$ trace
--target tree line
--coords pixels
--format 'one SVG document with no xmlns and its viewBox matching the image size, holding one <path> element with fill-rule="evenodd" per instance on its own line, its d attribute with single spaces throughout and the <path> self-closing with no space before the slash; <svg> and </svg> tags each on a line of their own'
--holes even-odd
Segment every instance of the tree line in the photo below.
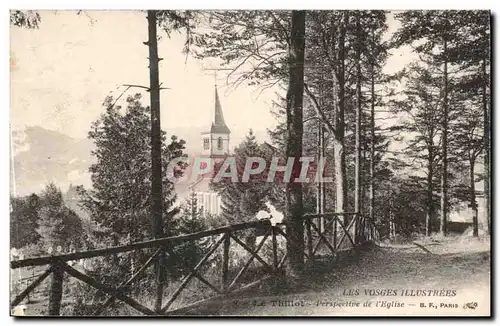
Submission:
<svg viewBox="0 0 500 326">
<path fill-rule="evenodd" d="M 287 157 L 299 157 L 307 152 L 322 153 L 336 162 L 331 169 L 336 183 L 315 194 L 290 183 L 282 196 L 292 236 L 296 232 L 295 242 L 303 245 L 302 225 L 294 226 L 306 210 L 304 203 L 307 198 L 327 197 L 323 209 L 339 212 L 354 211 L 367 214 L 389 234 L 418 232 L 447 234 L 447 223 L 451 209 L 466 201 L 472 210 L 473 234 L 478 235 L 478 209 L 476 199 L 476 182 L 484 180 L 485 213 L 490 233 L 490 73 L 490 13 L 486 11 L 407 11 L 393 14 L 383 11 L 226 11 L 202 14 L 202 20 L 213 30 L 208 33 L 191 31 L 192 47 L 196 57 L 220 59 L 223 66 L 232 67 L 233 84 L 257 84 L 264 88 L 279 85 L 283 86 L 276 113 L 281 122 L 270 134 L 276 147 Z M 402 46 L 410 47 L 415 59 L 397 73 L 387 74 L 384 69 L 390 55 L 395 55 Z M 388 19 L 390 15 L 400 25 L 394 34 L 387 38 Z M 476 171 L 480 158 L 485 171 Z M 223 196 L 234 200 L 236 191 Z M 293 252 L 301 252 L 300 246 L 288 248 Z M 397 119 L 385 125 L 382 120 Z"/>
</svg>

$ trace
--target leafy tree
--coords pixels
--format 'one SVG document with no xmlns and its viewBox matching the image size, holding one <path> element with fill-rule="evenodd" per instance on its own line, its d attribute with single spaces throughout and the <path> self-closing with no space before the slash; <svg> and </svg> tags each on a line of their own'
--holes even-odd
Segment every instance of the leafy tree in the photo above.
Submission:
<svg viewBox="0 0 500 326">
<path fill-rule="evenodd" d="M 378 186 L 376 195 L 378 199 L 375 203 L 375 208 L 380 234 L 382 238 L 389 238 L 393 239 L 395 235 L 402 235 L 410 238 L 414 234 L 421 234 L 426 232 L 426 223 L 428 212 L 428 196 L 427 189 L 424 178 L 412 175 L 408 176 L 399 173 L 399 175 L 394 174 L 386 177 Z M 439 199 L 435 198 L 433 205 L 437 205 Z"/>
<path fill-rule="evenodd" d="M 52 247 L 54 251 L 57 246 L 61 246 L 64 250 L 68 250 L 70 246 L 78 247 L 81 243 L 82 231 L 83 231 L 81 221 L 77 214 L 68 208 L 65 204 L 63 200 L 61 191 L 53 184 L 46 185 L 41 197 L 41 207 L 39 213 L 39 219 L 37 232 L 40 236 L 40 241 L 45 248 Z"/>
<path fill-rule="evenodd" d="M 199 12 L 199 29 L 192 31 L 193 51 L 196 58 L 210 58 L 221 60 L 221 64 L 226 67 L 230 67 L 234 70 L 229 74 L 228 79 L 236 86 L 246 82 L 251 85 L 261 85 L 265 87 L 273 86 L 287 79 L 287 53 L 290 42 L 290 11 L 262 10 L 243 10 L 229 11 L 219 11 Z M 211 32 L 207 32 L 205 27 L 209 27 Z"/>
<path fill-rule="evenodd" d="M 114 105 L 115 100 L 108 96 L 104 103 L 106 110 L 92 125 L 89 137 L 95 144 L 95 149 L 92 153 L 97 161 L 90 166 L 92 189 L 88 190 L 80 189 L 82 208 L 86 210 L 95 225 L 95 229 L 91 237 L 95 242 L 89 246 L 105 247 L 153 239 L 151 212 L 151 160 L 150 121 L 149 108 L 140 105 L 141 95 L 137 95 L 126 98 L 126 106 Z M 170 142 L 166 142 L 166 133 L 162 132 L 162 182 L 163 206 L 162 219 L 164 226 L 171 224 L 179 209 L 173 205 L 176 200 L 174 185 L 170 180 L 167 167 L 172 160 L 183 156 L 184 141 L 172 136 Z M 95 270 L 95 276 L 110 284 L 117 284 L 131 272 L 129 267 L 142 265 L 152 253 L 145 250 L 105 258 Z M 181 161 L 173 169 L 174 177 L 181 177 L 187 165 Z M 144 277 L 150 280 L 153 276 L 149 269 Z M 169 229 L 170 235 L 176 235 L 176 230 Z M 96 293 L 97 297 L 103 294 Z"/>
<path fill-rule="evenodd" d="M 286 230 L 289 237 L 287 244 L 288 261 L 290 271 L 294 274 L 300 274 L 303 270 L 304 254 L 304 232 L 302 215 L 303 213 L 303 197 L 302 184 L 297 182 L 293 182 L 300 174 L 300 159 L 302 155 L 303 117 L 304 75 L 305 42 L 306 34 L 306 11 L 293 10 L 292 13 L 290 31 L 290 44 L 288 48 L 288 69 L 289 73 L 288 88 L 286 96 L 287 136 L 286 158 L 293 158 L 294 162 L 290 181 L 286 183 L 286 209 L 285 213 L 287 224 Z"/>
<path fill-rule="evenodd" d="M 198 205 L 197 199 L 195 193 L 191 193 L 183 205 L 181 206 L 179 215 L 175 222 L 175 229 L 181 234 L 188 234 L 206 230 L 208 226 L 203 214 L 203 208 Z M 177 262 L 173 265 L 179 268 L 170 270 L 171 273 L 181 275 L 187 275 L 200 259 L 208 247 L 210 240 L 211 239 L 206 238 L 199 240 L 186 242 L 174 248 L 174 253 L 175 257 L 170 257 Z"/>
<path fill-rule="evenodd" d="M 29 28 L 29 29 L 38 28 L 40 23 L 40 16 L 38 12 L 30 10 L 10 10 L 10 24 L 14 26 Z"/>
<path fill-rule="evenodd" d="M 395 106 L 395 113 L 402 115 L 404 121 L 400 121 L 401 125 L 394 128 L 396 128 L 412 134 L 407 141 L 406 155 L 421 163 L 423 165 L 418 167 L 419 170 L 424 169 L 426 176 L 427 197 L 426 204 L 427 209 L 426 218 L 426 235 L 430 235 L 432 228 L 432 222 L 435 216 L 434 199 L 436 168 L 439 158 L 439 124 L 441 117 L 441 112 L 435 109 L 439 104 L 441 100 L 441 84 L 439 79 L 433 76 L 431 67 L 425 67 L 414 65 L 410 67 L 407 74 L 408 78 L 403 93 L 404 99 L 394 102 Z"/>
<path fill-rule="evenodd" d="M 464 97 L 458 98 L 457 93 L 460 88 L 465 92 L 469 92 L 469 99 L 479 93 L 482 98 L 482 106 L 484 114 L 483 123 L 485 127 L 484 148 L 488 148 L 487 141 L 488 136 L 489 116 L 487 94 L 489 78 L 485 72 L 489 62 L 489 13 L 485 11 L 408 11 L 396 14 L 396 18 L 400 21 L 402 26 L 393 37 L 394 45 L 410 45 L 423 63 L 434 67 L 433 71 L 436 77 L 441 77 L 441 99 L 439 107 L 442 115 L 440 121 L 441 145 L 440 155 L 441 163 L 440 175 L 441 179 L 441 217 L 440 230 L 442 234 L 446 234 L 447 213 L 453 198 L 449 198 L 448 190 L 454 181 L 448 178 L 453 176 L 452 170 L 456 169 L 452 166 L 456 160 L 453 156 L 453 140 L 454 134 L 450 134 L 450 128 L 455 125 L 455 120 L 461 115 L 454 111 L 465 106 Z M 489 184 L 485 183 L 485 189 L 489 189 Z"/>
<path fill-rule="evenodd" d="M 142 106 L 140 102 L 140 95 L 127 97 L 127 108 L 112 104 L 114 99 L 108 97 L 105 102 L 106 112 L 92 126 L 89 137 L 94 143 L 96 148 L 92 153 L 98 161 L 90 167 L 93 188 L 83 193 L 83 205 L 95 222 L 109 229 L 102 238 L 111 239 L 114 245 L 118 244 L 130 235 L 130 241 L 139 241 L 152 238 L 151 229 L 150 206 L 151 194 L 150 144 L 150 132 L 148 108 Z M 172 136 L 170 144 L 164 144 L 162 149 L 163 175 L 163 201 L 164 205 L 163 220 L 165 225 L 179 210 L 173 207 L 176 197 L 174 190 L 174 184 L 167 178 L 167 167 L 171 160 L 183 155 L 184 141 Z M 182 175 L 185 163 L 179 162 L 175 171 L 177 177 Z M 163 143 L 166 143 L 166 133 L 162 132 Z"/>
<path fill-rule="evenodd" d="M 32 194 L 29 196 L 22 198 L 11 197 L 10 202 L 11 202 L 10 223 L 10 247 L 19 248 L 37 243 L 40 237 L 36 230 L 38 226 L 39 219 L 40 199 L 37 194 Z"/>
<path fill-rule="evenodd" d="M 448 143 L 449 125 L 450 121 L 449 116 L 449 85 L 451 74 L 450 54 L 456 46 L 457 41 L 460 37 L 457 31 L 460 29 L 463 11 L 456 12 L 431 10 L 427 11 L 407 11 L 397 14 L 396 17 L 401 23 L 402 27 L 398 30 L 394 36 L 394 41 L 396 45 L 408 44 L 414 46 L 414 51 L 419 54 L 421 59 L 434 66 L 442 65 L 443 69 L 439 71 L 442 78 L 442 98 L 441 103 L 442 115 L 440 123 L 441 127 L 441 136 L 442 140 L 441 145 L 441 209 L 440 230 L 441 234 L 446 235 L 446 226 L 448 215 L 449 206 L 448 191 L 449 186 L 448 181 L 448 166 L 449 162 L 448 153 L 449 144 Z"/>
<path fill-rule="evenodd" d="M 482 129 L 483 134 L 482 141 L 483 143 L 482 148 L 484 155 L 484 172 L 483 176 L 484 182 L 484 189 L 486 205 L 485 210 L 486 219 L 488 223 L 488 232 L 491 232 L 491 225 L 490 221 L 491 217 L 490 206 L 491 199 L 490 188 L 491 169 L 490 154 L 491 149 L 490 136 L 491 121 L 490 104 L 490 82 L 491 76 L 489 72 L 491 64 L 490 56 L 491 32 L 491 13 L 485 10 L 461 11 L 461 27 L 456 47 L 450 51 L 450 60 L 457 65 L 462 73 L 456 82 L 456 87 L 465 100 L 467 112 L 474 111 L 474 117 L 472 123 L 461 121 L 462 127 L 464 122 L 470 127 L 463 129 L 467 135 L 473 127 L 476 131 Z M 482 128 L 477 127 L 477 117 L 482 115 Z M 470 149 L 471 142 L 466 141 L 464 150 Z"/>
<path fill-rule="evenodd" d="M 478 210 L 476 200 L 476 188 L 475 190 L 476 176 L 475 169 L 478 157 L 484 149 L 484 143 L 483 139 L 484 135 L 482 132 L 483 124 L 480 110 L 481 106 L 476 104 L 473 100 L 462 100 L 457 106 L 460 110 L 460 114 L 453 126 L 454 133 L 451 139 L 451 149 L 455 152 L 458 163 L 465 163 L 468 168 L 467 172 L 469 184 L 466 188 L 469 195 L 470 206 L 472 210 L 473 232 L 473 236 L 478 236 Z"/>
<path fill-rule="evenodd" d="M 366 147 L 369 143 L 369 149 L 365 148 L 365 152 L 369 151 L 368 162 L 365 162 L 365 170 L 369 171 L 364 173 L 368 180 L 364 182 L 369 184 L 369 193 L 368 197 L 369 207 L 369 215 L 371 220 L 375 222 L 375 216 L 376 188 L 388 175 L 387 165 L 382 159 L 389 145 L 389 141 L 387 136 L 382 134 L 376 122 L 376 108 L 384 105 L 381 92 L 384 86 L 390 82 L 390 78 L 382 72 L 383 67 L 388 57 L 389 43 L 383 41 L 383 37 L 387 30 L 386 13 L 382 11 L 370 11 L 370 15 L 366 19 L 366 28 L 364 40 L 361 40 L 361 44 L 366 44 L 361 48 L 366 50 L 365 56 L 366 74 L 369 77 L 367 81 L 369 92 L 368 102 L 370 107 L 369 120 L 366 124 L 363 141 Z"/>
</svg>

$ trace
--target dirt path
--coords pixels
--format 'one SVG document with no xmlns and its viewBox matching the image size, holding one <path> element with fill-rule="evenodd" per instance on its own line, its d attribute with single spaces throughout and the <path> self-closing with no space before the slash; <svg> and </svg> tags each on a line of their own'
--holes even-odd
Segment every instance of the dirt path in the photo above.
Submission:
<svg viewBox="0 0 500 326">
<path fill-rule="evenodd" d="M 346 266 L 334 268 L 320 275 L 312 275 L 296 284 L 297 291 L 293 294 L 267 295 L 263 289 L 256 291 L 249 297 L 211 303 L 203 309 L 191 312 L 195 314 L 254 316 L 295 316 L 360 315 L 364 316 L 381 315 L 434 315 L 449 316 L 472 315 L 488 316 L 490 312 L 490 260 L 489 241 L 463 240 L 461 242 L 453 241 L 429 244 L 425 244 L 432 254 L 427 253 L 415 246 L 376 248 L 362 254 L 357 260 Z M 464 307 L 468 302 L 470 307 Z M 371 302 L 371 306 L 364 306 Z"/>
</svg>

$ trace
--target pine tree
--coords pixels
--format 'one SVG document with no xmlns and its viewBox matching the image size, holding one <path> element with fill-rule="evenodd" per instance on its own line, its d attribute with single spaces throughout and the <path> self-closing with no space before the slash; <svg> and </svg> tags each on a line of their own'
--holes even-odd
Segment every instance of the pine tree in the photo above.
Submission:
<svg viewBox="0 0 500 326">
<path fill-rule="evenodd" d="M 108 228 L 110 232 L 102 235 L 103 239 L 111 239 L 113 245 L 117 245 L 130 237 L 131 241 L 142 241 L 153 237 L 152 231 L 151 210 L 150 202 L 151 198 L 150 137 L 150 120 L 148 108 L 141 105 L 140 95 L 127 97 L 127 108 L 112 104 L 114 99 L 108 97 L 105 102 L 106 112 L 94 123 L 88 136 L 94 142 L 96 149 L 92 152 L 98 161 L 90 167 L 93 187 L 83 194 L 83 206 L 95 222 Z M 179 211 L 172 205 L 176 199 L 173 183 L 167 178 L 167 167 L 172 159 L 183 155 L 184 141 L 178 141 L 176 137 L 172 136 L 170 144 L 166 144 L 166 134 L 162 131 L 163 145 L 162 151 L 163 173 L 163 220 L 165 224 Z M 187 164 L 179 162 L 180 169 L 176 169 L 176 175 L 180 176 Z"/>
<path fill-rule="evenodd" d="M 379 177 L 385 177 L 387 165 L 382 159 L 389 145 L 389 141 L 387 136 L 380 133 L 380 128 L 376 123 L 376 108 L 384 105 L 383 96 L 380 89 L 385 86 L 390 82 L 390 78 L 384 74 L 382 70 L 388 56 L 389 44 L 383 41 L 383 37 L 387 30 L 387 13 L 383 11 L 369 11 L 363 22 L 365 36 L 361 43 L 364 44 L 364 48 L 366 58 L 365 62 L 367 79 L 366 82 L 369 95 L 366 100 L 370 109 L 366 119 L 370 121 L 366 123 L 363 144 L 370 148 L 365 148 L 365 152 L 369 150 L 368 162 L 364 162 L 369 173 L 365 173 L 369 187 L 368 202 L 370 219 L 375 223 L 375 215 L 376 189 L 382 182 Z"/>
<path fill-rule="evenodd" d="M 308 61 L 313 67 L 317 65 L 318 69 L 310 69 L 311 73 L 306 75 L 308 82 L 311 77 L 313 85 L 310 90 L 308 83 L 305 87 L 305 92 L 316 112 L 317 116 L 321 120 L 332 137 L 333 151 L 332 156 L 334 163 L 334 172 L 335 188 L 334 192 L 335 212 L 342 213 L 347 210 L 348 198 L 348 190 L 346 157 L 347 153 L 346 146 L 346 131 L 348 112 L 348 104 L 349 78 L 348 74 L 349 54 L 352 49 L 348 41 L 349 35 L 349 22 L 351 17 L 349 11 L 329 11 L 327 12 L 313 12 L 311 31 L 308 40 L 312 46 L 307 48 L 315 49 L 319 52 L 308 52 Z M 318 95 L 329 94 L 326 98 L 318 99 Z M 318 71 L 319 79 L 314 77 L 313 71 Z M 324 90 L 322 85 L 328 85 Z"/>
<path fill-rule="evenodd" d="M 439 107 L 442 111 L 440 122 L 441 146 L 440 153 L 441 167 L 439 174 L 441 181 L 441 217 L 440 230 L 442 234 L 446 234 L 447 215 L 452 200 L 449 196 L 448 190 L 452 182 L 455 157 L 449 150 L 454 145 L 450 142 L 454 135 L 450 133 L 450 129 L 461 114 L 454 109 L 463 106 L 463 100 L 458 99 L 456 94 L 459 88 L 465 89 L 472 94 L 479 91 L 482 95 L 483 121 L 484 126 L 489 125 L 488 102 L 486 94 L 489 81 L 485 68 L 489 61 L 489 13 L 485 11 L 408 11 L 396 14 L 396 18 L 400 20 L 402 27 L 395 34 L 393 40 L 396 46 L 405 44 L 412 45 L 414 52 L 418 54 L 420 62 L 434 67 L 435 76 L 441 76 L 441 99 Z M 485 181 L 485 189 L 489 189 L 489 184 Z M 489 128 L 484 127 L 485 136 Z M 488 134 L 483 140 L 490 139 Z M 484 148 L 490 147 L 485 144 Z"/>
<path fill-rule="evenodd" d="M 212 181 L 211 188 L 220 193 L 222 204 L 222 216 L 231 223 L 239 223 L 252 220 L 258 212 L 265 207 L 265 202 L 268 198 L 270 185 L 264 181 L 267 176 L 265 170 L 263 173 L 249 176 L 248 182 L 242 182 L 242 178 L 246 163 L 248 158 L 253 157 L 266 158 L 261 146 L 257 141 L 251 129 L 241 144 L 235 148 L 234 153 L 238 177 L 238 182 L 232 182 L 230 178 L 222 178 L 219 183 Z M 220 165 L 215 169 L 219 172 Z M 270 162 L 266 162 L 267 167 Z"/>
<path fill-rule="evenodd" d="M 54 250 L 59 246 L 68 251 L 70 246 L 79 247 L 82 239 L 82 224 L 80 219 L 77 214 L 68 208 L 65 204 L 63 200 L 61 191 L 52 183 L 47 185 L 41 196 L 41 207 L 39 213 L 39 219 L 37 232 L 40 236 L 40 240 L 45 249 L 50 247 Z"/>
<path fill-rule="evenodd" d="M 273 86 L 287 79 L 287 49 L 290 42 L 290 22 L 291 12 L 284 10 L 228 10 L 226 11 L 212 11 L 201 14 L 210 27 L 211 31 L 207 32 L 202 23 L 199 30 L 192 30 L 193 45 L 192 49 L 195 57 L 200 59 L 211 58 L 222 61 L 222 65 L 235 70 L 228 75 L 231 83 L 236 86 L 246 83 L 250 85 L 260 85 L 264 88 Z"/>
<path fill-rule="evenodd" d="M 169 272 L 172 274 L 185 275 L 189 274 L 192 269 L 201 258 L 203 254 L 206 250 L 209 244 L 209 239 L 205 238 L 200 240 L 186 242 L 174 248 L 173 253 L 175 256 L 169 258 L 177 263 L 173 264 L 178 268 L 176 269 L 171 268 Z M 179 214 L 174 223 L 175 229 L 181 234 L 188 234 L 206 230 L 208 226 L 203 216 L 203 207 L 198 205 L 197 198 L 195 193 L 191 193 L 185 202 L 181 206 Z"/>
<path fill-rule="evenodd" d="M 472 212 L 472 217 L 473 235 L 478 237 L 478 209 L 476 199 L 476 188 L 475 190 L 476 176 L 475 169 L 478 157 L 483 150 L 484 143 L 481 131 L 483 125 L 481 120 L 480 105 L 474 105 L 473 101 L 465 101 L 455 106 L 460 109 L 461 113 L 455 124 L 453 129 L 455 132 L 450 140 L 452 149 L 455 153 L 457 158 L 459 158 L 459 163 L 465 162 L 468 166 L 468 174 L 469 184 L 467 188 L 469 195 L 469 199 Z"/>
<path fill-rule="evenodd" d="M 36 244 L 39 240 L 40 237 L 36 230 L 39 222 L 40 198 L 35 194 L 30 194 L 32 195 L 22 198 L 11 197 L 10 228 L 10 246 L 16 248 L 20 248 L 27 245 Z"/>
<path fill-rule="evenodd" d="M 396 45 L 410 44 L 411 45 L 418 41 L 420 43 L 414 47 L 414 51 L 419 54 L 421 59 L 436 67 L 440 64 L 443 68 L 439 71 L 442 79 L 441 84 L 442 98 L 440 107 L 442 111 L 441 124 L 441 177 L 441 206 L 440 233 L 445 236 L 447 232 L 446 226 L 449 208 L 448 190 L 449 186 L 448 179 L 449 175 L 448 166 L 449 162 L 448 151 L 449 145 L 448 140 L 450 120 L 449 104 L 450 90 L 449 86 L 451 74 L 450 54 L 454 49 L 460 37 L 458 33 L 461 25 L 461 13 L 456 14 L 445 11 L 428 10 L 430 11 L 406 11 L 395 16 L 402 24 L 401 29 L 395 34 L 394 39 Z"/>
<path fill-rule="evenodd" d="M 94 156 L 97 160 L 90 168 L 92 183 L 92 189 L 81 192 L 83 207 L 97 227 L 92 237 L 96 243 L 91 246 L 98 247 L 114 246 L 132 242 L 137 242 L 155 238 L 152 232 L 151 205 L 151 142 L 150 115 L 149 108 L 142 106 L 139 94 L 127 98 L 125 108 L 115 104 L 113 98 L 107 98 L 104 103 L 106 110 L 98 120 L 94 122 L 88 135 L 95 145 Z M 167 174 L 167 168 L 172 159 L 183 156 L 184 142 L 172 136 L 170 142 L 166 142 L 166 133 L 162 132 L 162 167 L 163 204 L 162 219 L 164 227 L 172 222 L 179 209 L 173 205 L 176 199 L 174 185 Z M 95 272 L 95 276 L 110 284 L 119 284 L 130 272 L 130 265 L 139 266 L 145 262 L 153 252 L 146 250 L 119 255 L 106 256 Z M 179 178 L 187 166 L 185 162 L 179 162 L 174 174 Z M 149 269 L 144 277 L 150 280 L 154 277 Z M 175 235 L 177 231 L 172 229 L 170 235 Z M 96 293 L 98 299 L 103 294 Z M 134 288 L 138 291 L 147 289 Z"/>
<path fill-rule="evenodd" d="M 439 136 L 439 124 L 441 117 L 441 113 L 434 108 L 440 103 L 441 87 L 440 80 L 433 75 L 432 67 L 425 67 L 413 65 L 406 74 L 408 78 L 403 94 L 405 98 L 398 101 L 394 101 L 395 113 L 400 114 L 408 120 L 401 121 L 401 125 L 394 128 L 413 134 L 414 137 L 408 140 L 408 145 L 406 151 L 407 155 L 421 162 L 426 173 L 427 202 L 426 200 L 427 211 L 425 228 L 427 237 L 431 234 L 435 210 L 434 205 L 434 197 L 436 170 L 439 157 L 439 145 L 436 140 Z"/>
<path fill-rule="evenodd" d="M 482 148 L 484 155 L 484 172 L 483 176 L 484 180 L 485 206 L 485 216 L 487 223 L 488 232 L 491 232 L 491 220 L 490 204 L 491 200 L 490 187 L 491 170 L 490 163 L 490 153 L 491 149 L 490 138 L 490 82 L 491 76 L 489 72 L 491 63 L 490 64 L 491 24 L 490 19 L 491 12 L 484 10 L 475 10 L 471 11 L 459 11 L 461 26 L 459 33 L 459 37 L 456 46 L 450 50 L 449 57 L 450 61 L 459 66 L 461 75 L 457 77 L 456 86 L 458 92 L 463 96 L 463 101 L 467 103 L 468 113 L 472 109 L 474 113 L 472 124 L 462 120 L 460 124 L 466 123 L 465 133 L 464 137 L 469 139 L 467 130 L 472 127 L 477 131 L 482 129 Z M 476 126 L 477 116 L 482 116 L 482 127 Z M 471 143 L 467 140 L 463 149 L 466 152 L 470 147 Z"/>
</svg>

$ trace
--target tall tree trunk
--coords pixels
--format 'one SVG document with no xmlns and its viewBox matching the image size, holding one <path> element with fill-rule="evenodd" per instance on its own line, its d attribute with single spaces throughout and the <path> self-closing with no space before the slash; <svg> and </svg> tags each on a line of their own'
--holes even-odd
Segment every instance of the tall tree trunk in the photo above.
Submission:
<svg viewBox="0 0 500 326">
<path fill-rule="evenodd" d="M 161 153 L 161 140 L 160 107 L 159 64 L 157 40 L 157 22 L 155 10 L 149 10 L 147 14 L 148 24 L 148 40 L 147 44 L 149 48 L 150 89 L 151 125 L 151 151 L 152 173 L 152 201 L 153 233 L 155 238 L 160 238 L 164 236 L 162 206 L 162 176 Z M 155 265 L 157 285 L 157 293 L 155 307 L 156 310 L 160 310 L 162 303 L 164 275 L 163 270 L 164 260 L 164 256 L 160 255 Z"/>
<path fill-rule="evenodd" d="M 491 209 L 490 180 L 490 114 L 488 108 L 487 88 L 488 84 L 487 74 L 486 67 L 486 58 L 482 62 L 482 77 L 483 81 L 482 98 L 483 111 L 484 147 L 484 171 L 485 175 L 484 184 L 485 208 L 485 212 L 484 212 L 487 224 L 488 232 L 491 236 Z"/>
<path fill-rule="evenodd" d="M 372 62 L 371 67 L 371 103 L 370 126 L 370 134 L 371 138 L 370 145 L 370 191 L 369 197 L 370 199 L 370 209 L 369 213 L 370 219 L 373 224 L 374 220 L 375 192 L 374 189 L 375 181 L 374 177 L 375 173 L 375 120 L 375 70 L 374 62 Z"/>
<path fill-rule="evenodd" d="M 347 200 L 347 185 L 344 136 L 345 132 L 345 45 L 346 27 L 348 19 L 348 12 L 344 11 L 342 14 L 342 19 L 339 40 L 338 60 L 339 64 L 339 71 L 333 73 L 334 81 L 338 82 L 334 90 L 334 97 L 338 99 L 337 103 L 338 105 L 335 120 L 336 141 L 334 143 L 335 174 L 336 190 L 336 213 L 344 213 Z M 347 222 L 347 220 L 344 216 L 340 218 Z"/>
<path fill-rule="evenodd" d="M 476 202 L 475 186 L 474 175 L 475 163 L 475 159 L 472 157 L 469 161 L 470 187 L 469 185 L 470 197 L 471 206 L 473 217 L 472 215 L 473 232 L 473 236 L 478 237 L 478 212 Z"/>
<path fill-rule="evenodd" d="M 389 238 L 391 239 L 395 239 L 396 235 L 396 229 L 394 208 L 394 196 L 391 192 L 391 195 L 389 199 Z"/>
<path fill-rule="evenodd" d="M 358 10 L 356 14 L 356 38 L 357 36 L 356 46 L 356 95 L 355 128 L 355 205 L 354 209 L 356 213 L 361 213 L 361 106 L 361 37 L 360 14 Z M 359 235 L 357 222 L 354 228 L 355 234 Z"/>
<path fill-rule="evenodd" d="M 302 189 L 302 183 L 293 181 L 299 177 L 301 168 L 300 159 L 302 155 L 303 115 L 304 69 L 305 33 L 305 19 L 306 11 L 292 11 L 291 34 L 291 41 L 289 49 L 289 86 L 287 96 L 287 126 L 288 138 L 286 151 L 288 157 L 295 157 L 294 166 L 291 181 L 286 184 L 287 192 L 287 233 L 289 236 L 289 241 L 287 241 L 288 265 L 289 272 L 294 276 L 299 276 L 303 269 L 304 255 L 304 234 L 302 216 L 303 212 Z"/>
<path fill-rule="evenodd" d="M 442 131 L 442 165 L 441 188 L 441 212 L 440 231 L 441 235 L 445 236 L 447 232 L 448 199 L 448 157 L 447 153 L 448 141 L 448 75 L 447 40 L 445 35 L 443 52 L 444 56 L 444 72 L 443 76 L 444 82 L 443 114 Z"/>
<path fill-rule="evenodd" d="M 318 180 L 317 186 L 316 205 L 316 211 L 318 215 L 324 213 L 324 195 L 325 189 L 323 181 L 323 175 L 320 174 Z M 324 136 L 323 123 L 318 121 L 317 136 L 317 161 L 318 163 L 322 157 L 324 160 L 324 145 L 323 147 L 324 140 Z M 324 218 L 322 217 L 318 219 L 318 227 L 321 232 L 324 226 Z"/>
<path fill-rule="evenodd" d="M 430 236 L 432 231 L 432 221 L 434 216 L 433 191 L 434 166 L 433 162 L 434 158 L 433 148 L 429 148 L 428 158 L 427 185 L 427 212 L 426 217 L 425 232 L 426 236 Z"/>
</svg>

